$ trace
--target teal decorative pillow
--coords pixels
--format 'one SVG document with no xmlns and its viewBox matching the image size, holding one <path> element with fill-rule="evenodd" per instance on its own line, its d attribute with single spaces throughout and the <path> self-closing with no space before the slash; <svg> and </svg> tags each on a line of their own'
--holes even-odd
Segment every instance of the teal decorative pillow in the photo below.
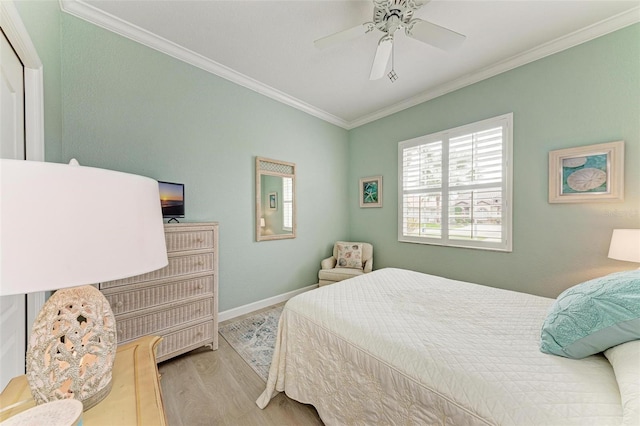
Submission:
<svg viewBox="0 0 640 426">
<path fill-rule="evenodd" d="M 570 288 L 560 294 L 550 309 L 542 328 L 540 348 L 542 352 L 577 359 L 583 358 L 603 351 L 611 347 L 640 338 L 640 269 L 612 274 L 585 282 Z"/>
</svg>

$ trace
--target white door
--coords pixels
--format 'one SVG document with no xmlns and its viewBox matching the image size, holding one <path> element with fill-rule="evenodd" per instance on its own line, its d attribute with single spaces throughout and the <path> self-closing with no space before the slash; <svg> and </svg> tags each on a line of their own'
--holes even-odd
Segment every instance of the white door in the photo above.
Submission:
<svg viewBox="0 0 640 426">
<path fill-rule="evenodd" d="M 9 42 L 2 32 L 0 43 L 0 111 L 1 115 L 0 138 L 0 158 L 25 159 L 25 143 L 24 130 L 25 126 L 24 115 L 24 68 L 20 60 Z"/>
<path fill-rule="evenodd" d="M 13 48 L 2 32 L 0 32 L 0 158 L 25 159 L 24 72 L 24 68 Z M 26 331 L 26 295 L 21 295 L 0 297 L 0 389 L 3 389 L 11 378 L 25 373 Z"/>
</svg>

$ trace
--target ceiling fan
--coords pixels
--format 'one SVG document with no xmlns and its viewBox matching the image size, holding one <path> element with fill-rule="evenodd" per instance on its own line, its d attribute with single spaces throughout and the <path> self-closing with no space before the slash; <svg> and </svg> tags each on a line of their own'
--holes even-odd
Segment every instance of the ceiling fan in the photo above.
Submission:
<svg viewBox="0 0 640 426">
<path fill-rule="evenodd" d="M 394 35 L 397 30 L 404 28 L 406 35 L 420 41 L 444 50 L 450 50 L 456 48 L 465 40 L 465 36 L 449 29 L 442 27 L 430 22 L 413 17 L 414 12 L 431 0 L 373 0 L 374 5 L 373 20 L 343 31 L 338 32 L 314 41 L 315 47 L 322 49 L 349 40 L 353 39 L 377 29 L 384 34 L 378 43 L 370 75 L 370 80 L 376 80 L 382 77 L 386 70 L 389 59 L 392 55 Z M 397 78 L 392 65 L 392 69 L 388 76 L 394 82 Z"/>
</svg>

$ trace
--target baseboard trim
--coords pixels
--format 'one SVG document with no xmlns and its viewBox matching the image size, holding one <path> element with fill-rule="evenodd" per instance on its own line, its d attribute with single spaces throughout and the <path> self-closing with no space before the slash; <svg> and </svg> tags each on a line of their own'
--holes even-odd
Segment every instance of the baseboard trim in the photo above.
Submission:
<svg viewBox="0 0 640 426">
<path fill-rule="evenodd" d="M 243 315 L 268 307 L 279 303 L 284 302 L 297 295 L 318 288 L 318 284 L 313 284 L 313 285 L 289 292 L 265 299 L 218 313 L 218 322 L 222 322 Z"/>
</svg>

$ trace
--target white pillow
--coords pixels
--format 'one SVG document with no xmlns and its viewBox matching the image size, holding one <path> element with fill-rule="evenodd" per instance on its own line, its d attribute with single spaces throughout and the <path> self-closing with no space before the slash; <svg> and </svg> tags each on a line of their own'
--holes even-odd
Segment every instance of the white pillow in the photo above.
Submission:
<svg viewBox="0 0 640 426">
<path fill-rule="evenodd" d="M 611 348 L 605 351 L 604 354 L 611 364 L 613 368 L 620 391 L 623 410 L 623 418 L 622 425 L 640 425 L 640 340 L 634 340 Z"/>
</svg>

